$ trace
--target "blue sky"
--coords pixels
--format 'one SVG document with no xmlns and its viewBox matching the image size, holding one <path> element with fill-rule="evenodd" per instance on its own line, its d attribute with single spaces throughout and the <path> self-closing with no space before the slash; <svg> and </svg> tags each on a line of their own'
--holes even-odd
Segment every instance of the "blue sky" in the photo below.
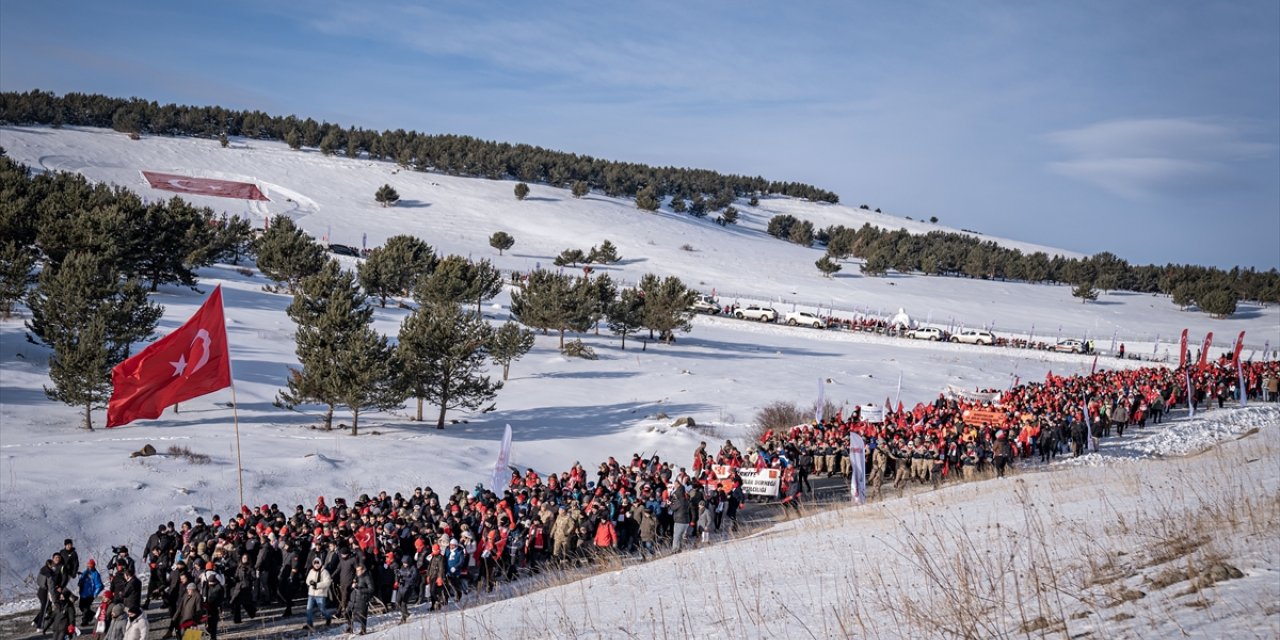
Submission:
<svg viewBox="0 0 1280 640">
<path fill-rule="evenodd" d="M 250 108 L 378 129 L 401 128 L 527 143 L 612 159 L 702 168 L 806 182 L 838 192 L 844 202 L 917 218 L 935 215 L 948 225 L 1090 253 L 1108 250 L 1132 261 L 1280 267 L 1280 2 L 1225 2 L 743 2 L 326 2 L 116 3 L 0 1 L 0 89 L 96 92 L 171 102 Z"/>
</svg>

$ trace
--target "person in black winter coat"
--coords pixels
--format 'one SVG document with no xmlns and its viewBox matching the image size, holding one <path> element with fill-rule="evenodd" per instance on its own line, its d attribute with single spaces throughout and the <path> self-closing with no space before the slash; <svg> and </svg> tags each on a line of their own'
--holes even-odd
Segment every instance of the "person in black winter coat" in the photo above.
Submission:
<svg viewBox="0 0 1280 640">
<path fill-rule="evenodd" d="M 337 583 L 337 590 L 338 614 L 345 616 L 350 595 L 355 578 L 355 568 L 358 563 L 358 559 L 348 547 L 343 547 L 340 552 L 340 558 L 335 576 Z"/>
<path fill-rule="evenodd" d="M 304 573 L 302 563 L 305 553 L 299 553 L 291 541 L 285 541 L 281 556 L 281 562 L 277 580 L 277 589 L 278 595 L 285 608 L 283 614 L 286 618 L 291 616 L 294 597 L 297 591 L 297 587 Z"/>
<path fill-rule="evenodd" d="M 48 559 L 37 575 L 37 598 L 39 603 L 37 615 L 32 622 L 32 626 L 38 629 L 44 628 L 50 603 L 50 595 L 56 593 L 57 586 L 56 577 L 53 559 Z"/>
<path fill-rule="evenodd" d="M 363 636 L 366 632 L 369 605 L 374 595 L 375 590 L 372 577 L 363 564 L 355 564 L 355 575 L 347 605 L 347 622 L 346 631 L 349 633 L 353 632 L 355 625 L 359 625 L 359 634 Z"/>
<path fill-rule="evenodd" d="M 233 623 L 239 624 L 242 619 L 242 610 L 248 613 L 249 618 L 257 617 L 257 608 L 254 599 L 254 591 L 257 581 L 257 574 L 248 554 L 243 554 L 235 572 L 232 586 L 230 592 Z"/>
<path fill-rule="evenodd" d="M 69 538 L 64 540 L 64 548 L 56 552 L 61 558 L 61 563 L 63 574 L 67 580 L 63 586 L 73 578 L 77 577 L 80 572 L 80 561 L 72 539 Z"/>
<path fill-rule="evenodd" d="M 410 604 L 416 603 L 418 594 L 421 590 L 420 574 L 409 556 L 402 558 L 401 566 L 396 572 L 396 596 L 401 616 L 401 622 L 406 622 L 409 616 L 408 608 Z"/>
<path fill-rule="evenodd" d="M 122 577 L 120 589 L 117 591 L 113 589 L 113 601 L 122 603 L 127 610 L 136 607 L 141 609 L 142 597 L 142 586 L 131 565 L 127 565 L 120 573 Z"/>
<path fill-rule="evenodd" d="M 58 588 L 53 596 L 49 616 L 42 629 L 42 633 L 52 632 L 54 640 L 62 640 L 75 637 L 75 633 L 68 629 L 74 629 L 76 615 L 75 606 L 76 597 L 64 588 Z"/>
</svg>

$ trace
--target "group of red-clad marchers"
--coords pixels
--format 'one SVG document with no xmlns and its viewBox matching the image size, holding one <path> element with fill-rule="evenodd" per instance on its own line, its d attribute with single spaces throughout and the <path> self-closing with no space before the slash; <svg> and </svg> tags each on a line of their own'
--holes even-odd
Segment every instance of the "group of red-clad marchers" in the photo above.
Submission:
<svg viewBox="0 0 1280 640">
<path fill-rule="evenodd" d="M 1234 364 L 1225 360 L 1203 366 L 1102 371 L 1086 376 L 1047 376 L 1044 382 L 1011 387 L 995 404 L 940 396 L 933 402 L 887 412 L 881 422 L 868 422 L 858 413 L 766 434 L 742 450 L 728 440 L 714 455 L 702 443 L 689 468 L 637 453 L 624 463 L 611 457 L 590 472 L 579 463 L 561 474 L 513 473 L 501 496 L 478 485 L 470 491 L 457 486 L 444 495 L 422 486 L 410 492 L 325 500 L 287 510 L 274 504 L 246 507 L 232 517 L 161 525 L 148 539 L 136 564 L 126 547 L 116 547 L 102 579 L 91 559 L 82 573 L 71 540 L 40 570 L 37 593 L 42 606 L 34 625 L 59 637 L 93 624 L 108 637 L 146 637 L 146 610 L 155 603 L 170 613 L 167 637 L 200 626 L 216 639 L 221 618 L 229 613 L 234 623 L 257 616 L 259 607 L 280 604 L 292 616 L 295 600 L 306 596 L 306 627 L 341 617 L 350 632 L 364 633 L 370 612 L 398 607 L 402 622 L 417 602 L 435 609 L 520 576 L 618 554 L 652 555 L 667 544 L 672 551 L 708 540 L 712 532 L 736 527 L 739 509 L 746 500 L 739 469 L 781 468 L 780 503 L 797 508 L 813 474 L 850 476 L 849 433 L 859 433 L 867 444 L 868 483 L 877 493 L 887 476 L 900 488 L 910 481 L 935 484 L 992 470 L 1000 477 L 1016 460 L 1084 454 L 1097 439 L 1161 421 L 1168 411 L 1187 404 L 1188 388 L 1198 409 L 1236 397 L 1238 381 L 1243 377 L 1246 400 L 1275 400 L 1280 382 L 1280 362 Z"/>
</svg>

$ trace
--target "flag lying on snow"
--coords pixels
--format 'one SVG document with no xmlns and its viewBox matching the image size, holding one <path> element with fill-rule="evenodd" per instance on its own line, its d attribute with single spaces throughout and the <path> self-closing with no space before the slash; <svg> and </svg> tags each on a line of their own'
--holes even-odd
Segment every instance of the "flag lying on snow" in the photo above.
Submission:
<svg viewBox="0 0 1280 640">
<path fill-rule="evenodd" d="M 231 386 L 231 376 L 221 291 L 219 286 L 192 317 L 175 331 L 151 344 L 138 354 L 118 364 L 112 371 L 113 392 L 108 405 L 107 428 L 120 426 L 138 419 L 153 419 L 159 417 L 166 407 Z"/>
</svg>

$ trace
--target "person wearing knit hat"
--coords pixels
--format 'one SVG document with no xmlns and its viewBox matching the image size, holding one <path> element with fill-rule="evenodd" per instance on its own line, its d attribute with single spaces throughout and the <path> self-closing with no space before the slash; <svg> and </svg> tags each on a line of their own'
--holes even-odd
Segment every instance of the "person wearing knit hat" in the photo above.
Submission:
<svg viewBox="0 0 1280 640">
<path fill-rule="evenodd" d="M 78 582 L 79 607 L 81 614 L 81 627 L 88 627 L 93 617 L 93 601 L 105 589 L 100 575 L 96 568 L 96 561 L 91 558 L 87 561 L 85 570 L 81 573 Z"/>
</svg>

